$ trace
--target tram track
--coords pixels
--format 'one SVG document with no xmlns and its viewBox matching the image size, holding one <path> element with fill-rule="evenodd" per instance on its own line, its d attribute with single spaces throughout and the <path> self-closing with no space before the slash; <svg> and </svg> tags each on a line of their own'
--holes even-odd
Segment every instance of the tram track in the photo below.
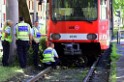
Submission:
<svg viewBox="0 0 124 82">
<path fill-rule="evenodd" d="M 44 70 L 37 74 L 37 75 L 31 78 L 30 80 L 27 81 L 27 82 L 47 82 L 46 80 L 45 81 L 43 76 L 44 76 L 44 74 L 45 74 L 49 76 L 50 73 L 52 72 L 55 72 L 55 70 L 54 71 L 52 71 L 52 68 L 51 67 L 49 67 L 43 70 Z M 98 64 L 100 57 L 99 58 L 97 58 L 97 60 L 92 65 L 90 68 L 88 68 L 88 74 L 86 75 L 85 79 L 82 79 L 83 81 L 81 81 L 81 80 L 79 81 L 79 80 L 74 80 L 74 81 L 77 81 L 77 82 L 89 82 L 92 77 L 97 64 Z M 55 82 L 61 82 L 62 81 L 63 82 L 64 81 L 64 82 L 73 81 L 73 80 L 71 80 L 72 78 L 71 76 L 65 75 L 66 76 L 66 79 L 62 77 L 60 77 L 59 79 L 55 79 L 53 80 L 53 79 L 51 79 L 52 82 L 56 81 Z M 63 69 L 62 70 L 60 69 L 61 71 L 65 72 L 65 74 L 66 74 L 66 73 L 69 70 L 70 71 L 71 70 L 74 70 L 70 68 L 65 69 L 66 71 L 63 71 Z M 81 70 L 82 70 L 82 72 L 85 72 L 86 70 L 84 70 L 85 69 L 85 67 L 82 67 Z M 79 70 L 80 68 L 74 68 L 74 69 L 76 71 L 76 70 Z M 84 78 L 82 74 L 82 78 Z M 72 74 L 75 74 L 76 72 Z M 60 78 L 63 78 L 63 79 L 60 79 Z M 62 74 L 60 73 L 62 75 Z M 75 78 L 75 79 L 77 79 Z M 49 74 L 48 73 L 49 73 Z M 71 75 L 71 74 L 70 75 Z M 73 76 L 73 75 L 72 76 Z M 55 76 L 56 77 L 56 76 Z M 73 77 L 74 78 L 74 77 Z M 80 77 L 81 78 L 81 77 Z M 43 80 L 43 81 L 42 80 Z M 48 82 L 49 82 L 49 81 Z"/>
<path fill-rule="evenodd" d="M 77 68 L 69 67 L 65 68 L 61 67 L 58 69 L 53 69 L 50 67 L 49 67 L 45 69 L 35 76 L 26 82 L 95 82 L 94 77 L 96 76 L 95 73 L 96 75 L 96 71 L 98 75 L 99 70 L 98 70 L 100 66 L 101 68 L 102 69 L 107 69 L 103 67 L 105 66 L 104 65 L 106 66 L 104 62 L 107 61 L 104 59 L 108 58 L 109 50 L 108 50 L 103 53 L 102 54 L 102 55 L 98 57 L 96 61 L 91 65 L 92 66 L 88 68 L 86 67 L 75 67 Z M 83 74 L 85 71 L 86 73 L 83 75 Z M 43 75 L 46 74 L 46 77 Z M 102 72 L 101 69 L 100 72 Z"/>
<path fill-rule="evenodd" d="M 89 71 L 87 75 L 84 79 L 83 82 L 108 82 L 109 72 L 110 67 L 109 69 L 110 65 L 110 58 L 109 58 L 111 51 L 111 45 L 110 48 L 105 51 L 104 50 L 104 54 L 103 52 L 101 56 L 100 54 L 100 58 L 99 56 L 98 59 L 94 62 Z"/>
<path fill-rule="evenodd" d="M 27 82 L 36 82 L 41 78 L 42 78 L 44 74 L 46 74 L 51 71 L 52 67 L 48 67 L 46 68 L 35 76 L 28 80 Z"/>
<path fill-rule="evenodd" d="M 98 59 L 94 62 L 89 71 L 87 75 L 83 81 L 84 82 L 89 82 L 92 76 L 97 65 L 99 61 L 100 57 L 98 57 Z"/>
<path fill-rule="evenodd" d="M 49 77 L 49 74 L 48 73 L 50 72 L 55 72 L 55 71 L 52 71 L 52 68 L 51 67 L 49 67 L 40 72 L 41 72 L 26 82 L 47 82 L 46 80 L 45 81 L 43 76 L 44 76 L 44 74 L 48 74 Z M 86 78 L 84 79 L 84 81 L 82 81 L 82 82 L 89 82 L 90 78 L 92 76 L 93 72 L 94 72 L 96 64 L 96 66 L 99 60 L 99 58 L 97 59 L 97 61 L 94 62 L 93 65 L 91 66 L 91 68 L 89 68 L 90 69 Z M 66 82 L 67 81 L 68 82 L 68 81 L 73 81 L 73 80 L 71 80 L 72 78 L 71 76 L 65 75 L 66 76 L 66 79 L 62 77 L 60 77 L 59 79 L 55 79 L 53 80 L 53 79 L 51 79 L 52 82 L 56 81 L 55 82 L 61 82 L 62 81 L 63 82 L 63 81 Z M 74 70 L 74 71 L 79 70 L 80 68 L 74 68 L 75 69 L 67 68 L 67 69 L 65 69 L 66 71 L 63 71 L 63 69 L 61 71 L 65 72 L 65 74 L 67 73 L 68 69 L 70 71 L 70 70 Z M 83 73 L 85 68 L 82 67 L 81 69 Z M 80 81 L 79 80 L 74 80 L 74 81 L 81 82 L 81 80 Z M 63 79 L 60 79 L 60 78 L 63 78 Z M 63 74 L 60 73 L 61 75 Z M 82 75 L 82 77 L 84 76 Z M 43 79 L 44 81 L 42 81 Z M 39 80 L 41 80 L 39 81 Z M 76 72 L 75 72 L 76 73 Z M 70 74 L 71 75 L 71 74 Z M 78 74 L 77 74 L 78 75 Z M 73 75 L 72 75 L 73 76 Z M 76 78 L 75 78 L 76 79 Z M 81 78 L 80 78 L 81 79 Z M 48 82 L 49 82 L 49 81 Z"/>
</svg>

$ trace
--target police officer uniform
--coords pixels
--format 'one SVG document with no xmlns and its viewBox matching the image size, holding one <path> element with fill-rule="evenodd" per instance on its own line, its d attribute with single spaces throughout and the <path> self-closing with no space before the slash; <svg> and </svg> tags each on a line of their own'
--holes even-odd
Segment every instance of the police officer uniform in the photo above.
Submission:
<svg viewBox="0 0 124 82">
<path fill-rule="evenodd" d="M 17 24 L 15 29 L 16 39 L 17 48 L 17 52 L 19 59 L 20 66 L 21 68 L 25 68 L 26 67 L 27 59 L 27 52 L 29 48 L 29 44 L 30 38 L 31 28 L 29 24 L 24 22 L 22 19 L 21 22 Z"/>
<path fill-rule="evenodd" d="M 10 44 L 12 41 L 12 36 L 11 31 L 12 33 L 11 28 L 10 26 L 6 26 L 2 33 L 2 36 L 1 41 L 2 39 L 3 52 L 2 62 L 3 66 L 8 66 L 9 65 L 8 61 L 9 57 L 10 52 L 9 54 L 10 50 Z M 4 35 L 7 34 L 7 36 Z"/>
<path fill-rule="evenodd" d="M 39 59 L 38 55 L 39 47 L 39 42 L 41 38 L 41 34 L 39 30 L 39 28 L 34 26 L 32 29 L 32 37 L 33 35 L 32 47 L 34 52 L 33 53 L 33 58 L 34 66 L 37 67 L 38 67 L 38 57 Z"/>
<path fill-rule="evenodd" d="M 58 65 L 59 60 L 54 58 L 59 56 L 58 55 L 55 49 L 54 49 L 50 47 L 49 47 L 46 49 L 45 50 L 43 53 L 43 59 L 41 60 L 42 62 L 45 66 L 49 66 L 56 67 L 57 63 Z"/>
</svg>

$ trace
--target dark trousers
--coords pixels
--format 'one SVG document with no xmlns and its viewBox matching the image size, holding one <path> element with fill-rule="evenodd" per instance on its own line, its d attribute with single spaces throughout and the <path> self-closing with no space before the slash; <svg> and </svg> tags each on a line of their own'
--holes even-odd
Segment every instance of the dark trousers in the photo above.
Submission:
<svg viewBox="0 0 124 82">
<path fill-rule="evenodd" d="M 9 54 L 10 50 L 10 43 L 9 42 L 4 40 L 5 41 L 2 41 L 3 50 L 3 54 L 2 61 L 3 66 L 8 66 L 9 65 L 8 60 L 9 60 L 9 56 L 10 52 Z"/>
<path fill-rule="evenodd" d="M 35 43 L 33 40 L 32 44 L 33 52 L 33 62 L 35 67 L 39 66 L 38 65 L 38 61 L 39 57 L 38 55 L 39 47 L 39 43 Z"/>
<path fill-rule="evenodd" d="M 43 63 L 45 67 L 52 66 L 54 68 L 56 68 L 57 64 L 61 61 L 57 58 L 55 58 L 55 62 L 48 62 L 51 64 Z"/>
<path fill-rule="evenodd" d="M 18 40 L 16 41 L 17 47 L 17 52 L 20 65 L 21 68 L 25 68 L 26 67 L 27 59 L 27 52 L 29 48 L 29 42 L 27 41 Z"/>
</svg>

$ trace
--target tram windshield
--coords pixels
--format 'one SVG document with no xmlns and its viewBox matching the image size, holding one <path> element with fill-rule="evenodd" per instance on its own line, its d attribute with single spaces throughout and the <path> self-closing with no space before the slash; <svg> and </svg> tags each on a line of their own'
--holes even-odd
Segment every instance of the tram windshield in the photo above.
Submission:
<svg viewBox="0 0 124 82">
<path fill-rule="evenodd" d="M 99 13 L 97 13 L 98 9 L 98 3 L 97 1 L 99 0 L 52 0 L 52 4 L 50 5 L 52 5 L 51 10 L 52 8 L 52 13 L 51 17 L 52 15 L 52 20 L 66 21 L 67 20 L 71 21 L 72 19 L 72 21 L 75 20 L 73 21 L 82 20 L 90 20 L 88 21 L 96 20 L 98 16 L 97 14 Z"/>
</svg>

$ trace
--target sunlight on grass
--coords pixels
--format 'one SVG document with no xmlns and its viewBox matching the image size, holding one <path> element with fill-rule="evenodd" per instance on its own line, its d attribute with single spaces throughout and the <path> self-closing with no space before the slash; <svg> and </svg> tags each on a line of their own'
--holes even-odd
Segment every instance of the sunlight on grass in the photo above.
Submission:
<svg viewBox="0 0 124 82">
<path fill-rule="evenodd" d="M 116 65 L 117 60 L 119 59 L 121 55 L 117 54 L 117 50 L 116 45 L 114 42 L 112 45 L 112 52 L 110 57 L 111 61 L 111 63 L 110 67 L 111 65 L 110 69 L 110 73 L 109 82 L 116 82 L 117 78 L 116 80 L 116 70 L 117 66 Z"/>
<path fill-rule="evenodd" d="M 23 73 L 22 69 L 21 69 L 18 67 L 4 67 L 0 66 L 0 82 L 2 81 L 6 81 L 7 79 L 11 78 L 17 74 L 18 73 Z"/>
<path fill-rule="evenodd" d="M 11 67 L 13 66 L 9 67 L 11 66 L 5 67 L 4 67 L 0 65 L 0 82 L 6 81 L 6 80 L 11 78 L 15 76 L 17 75 L 15 74 L 22 73 L 23 73 L 23 71 L 20 67 L 16 66 Z M 0 51 L 0 63 L 2 59 L 2 54 L 1 56 L 2 53 Z"/>
</svg>

